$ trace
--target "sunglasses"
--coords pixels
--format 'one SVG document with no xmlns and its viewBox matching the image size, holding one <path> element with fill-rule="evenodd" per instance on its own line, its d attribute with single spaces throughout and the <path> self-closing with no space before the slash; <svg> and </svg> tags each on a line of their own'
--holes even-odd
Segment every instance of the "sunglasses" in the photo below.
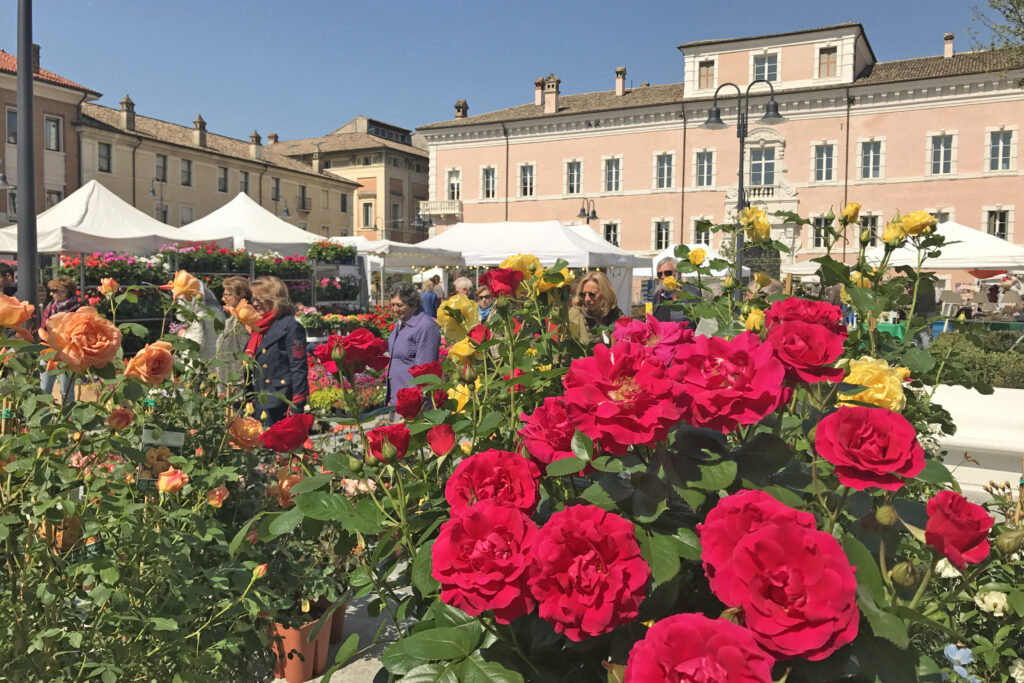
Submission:
<svg viewBox="0 0 1024 683">
<path fill-rule="evenodd" d="M 491 295 L 487 294 L 483 295 L 479 295 L 477 298 L 481 300 L 485 300 L 485 299 L 489 300 L 495 298 Z"/>
<path fill-rule="evenodd" d="M 597 299 L 600 293 L 592 292 L 581 292 L 580 297 L 586 299 Z"/>
<path fill-rule="evenodd" d="M 657 274 L 659 278 L 663 278 L 665 277 L 674 275 L 674 271 L 670 270 L 666 270 L 664 271 L 659 271 Z"/>
</svg>

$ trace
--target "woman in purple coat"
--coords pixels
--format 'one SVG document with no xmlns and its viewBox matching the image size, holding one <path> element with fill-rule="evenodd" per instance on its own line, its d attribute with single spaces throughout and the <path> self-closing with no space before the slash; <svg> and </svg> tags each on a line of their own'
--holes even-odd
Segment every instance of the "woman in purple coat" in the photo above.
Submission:
<svg viewBox="0 0 1024 683">
<path fill-rule="evenodd" d="M 420 292 L 410 283 L 398 283 L 391 288 L 390 307 L 397 317 L 395 326 L 388 339 L 388 346 L 390 361 L 387 371 L 388 395 L 390 405 L 396 405 L 397 391 L 406 387 L 412 378 L 410 368 L 416 365 L 439 360 L 440 330 L 435 320 L 422 309 Z"/>
</svg>

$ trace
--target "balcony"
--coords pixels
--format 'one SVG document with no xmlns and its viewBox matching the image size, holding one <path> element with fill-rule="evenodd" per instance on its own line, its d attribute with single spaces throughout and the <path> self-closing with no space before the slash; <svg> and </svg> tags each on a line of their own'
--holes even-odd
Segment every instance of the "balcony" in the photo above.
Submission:
<svg viewBox="0 0 1024 683">
<path fill-rule="evenodd" d="M 777 185 L 756 185 L 754 186 L 748 186 L 744 188 L 745 197 L 748 202 L 762 200 L 768 200 L 776 198 Z"/>
<path fill-rule="evenodd" d="M 461 200 L 429 200 L 429 201 L 419 201 L 419 214 L 426 216 L 440 216 L 451 215 L 458 216 L 462 214 L 462 204 Z"/>
<path fill-rule="evenodd" d="M 310 197 L 300 195 L 296 197 L 296 205 L 297 211 L 305 213 L 309 213 L 311 211 L 312 201 Z"/>
</svg>

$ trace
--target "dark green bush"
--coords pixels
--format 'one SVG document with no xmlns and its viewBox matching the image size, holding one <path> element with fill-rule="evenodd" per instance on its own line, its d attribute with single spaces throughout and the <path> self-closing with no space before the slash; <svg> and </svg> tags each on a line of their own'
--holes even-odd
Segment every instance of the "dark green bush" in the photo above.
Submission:
<svg viewBox="0 0 1024 683">
<path fill-rule="evenodd" d="M 949 378 L 951 373 L 967 375 L 973 381 L 979 381 L 994 387 L 1024 389 L 1024 355 L 1016 350 L 1012 352 L 989 350 L 982 347 L 1008 349 L 1019 336 L 1016 332 L 1001 331 L 969 336 L 959 332 L 944 333 L 939 335 L 929 348 L 930 354 L 941 362 L 945 358 L 942 378 Z M 935 371 L 933 370 L 929 379 L 935 381 Z M 1008 341 L 1001 339 L 1010 335 L 1014 337 Z"/>
</svg>

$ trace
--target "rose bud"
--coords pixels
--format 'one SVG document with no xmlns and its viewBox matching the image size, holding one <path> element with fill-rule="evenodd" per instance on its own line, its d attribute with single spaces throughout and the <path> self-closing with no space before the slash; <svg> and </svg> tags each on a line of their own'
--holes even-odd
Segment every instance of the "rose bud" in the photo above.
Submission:
<svg viewBox="0 0 1024 683">
<path fill-rule="evenodd" d="M 252 572 L 253 579 L 260 579 L 266 575 L 268 565 L 265 563 L 263 563 L 254 568 Z"/>
<path fill-rule="evenodd" d="M 860 244 L 863 246 L 868 246 L 871 241 L 871 231 L 867 229 L 863 229 L 860 235 Z"/>
<path fill-rule="evenodd" d="M 917 569 L 913 563 L 908 561 L 899 563 L 893 567 L 890 573 L 890 577 L 894 584 L 904 587 L 909 587 L 917 583 L 918 579 L 918 573 Z"/>
<path fill-rule="evenodd" d="M 246 534 L 245 539 L 248 543 L 254 545 L 258 542 L 259 538 L 258 534 L 258 530 L 254 529 L 250 529 Z"/>
<path fill-rule="evenodd" d="M 112 409 L 106 420 L 107 424 L 115 431 L 120 431 L 127 427 L 133 421 L 134 413 L 130 408 L 120 406 Z"/>
<path fill-rule="evenodd" d="M 1004 531 L 996 538 L 995 543 L 998 549 L 1002 552 L 1008 554 L 1018 551 L 1024 544 L 1024 527 L 1016 529 Z"/>
<path fill-rule="evenodd" d="M 897 522 L 899 518 L 898 513 L 892 505 L 884 505 L 876 509 L 875 514 L 875 518 L 878 523 L 883 526 L 891 526 Z"/>
<path fill-rule="evenodd" d="M 172 466 L 158 475 L 157 486 L 158 491 L 165 493 L 175 493 L 181 490 L 185 484 L 189 481 L 188 475 Z"/>
</svg>

